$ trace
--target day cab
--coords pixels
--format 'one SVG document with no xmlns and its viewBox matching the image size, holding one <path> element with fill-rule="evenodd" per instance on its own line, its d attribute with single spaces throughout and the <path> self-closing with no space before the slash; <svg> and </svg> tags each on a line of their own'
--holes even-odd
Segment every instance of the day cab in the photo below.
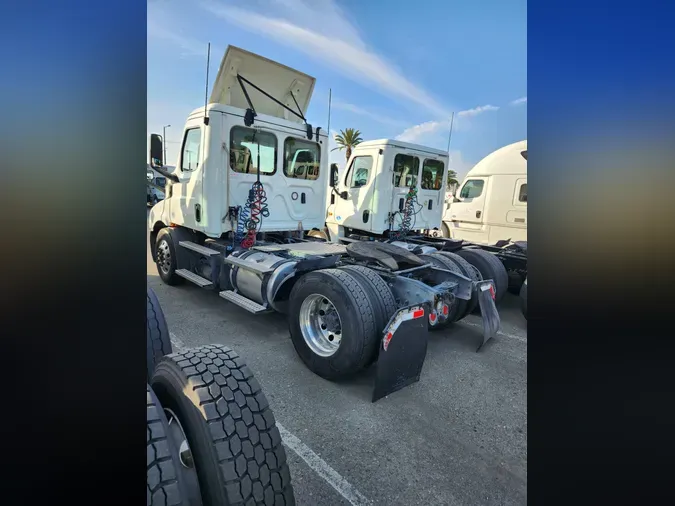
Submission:
<svg viewBox="0 0 675 506">
<path fill-rule="evenodd" d="M 259 232 L 276 232 L 323 228 L 325 219 L 328 156 L 326 134 L 308 124 L 304 117 L 315 86 L 315 79 L 299 71 L 236 47 L 229 46 L 221 64 L 207 105 L 194 110 L 187 119 L 182 133 L 180 150 L 175 170 L 167 175 L 166 198 L 152 208 L 149 223 L 152 243 L 159 229 L 169 226 L 181 226 L 210 238 L 224 238 L 238 227 L 233 210 L 244 208 L 253 184 L 259 180 L 264 188 L 269 215 L 262 218 Z"/>
<path fill-rule="evenodd" d="M 363 141 L 355 147 L 343 173 L 338 175 L 332 183 L 334 187 L 326 214 L 326 223 L 331 241 L 336 242 L 356 231 L 370 235 L 379 236 L 400 230 L 406 197 L 412 187 L 417 193 L 411 225 L 412 230 L 440 230 L 446 188 L 448 155 L 445 151 L 391 139 Z"/>
<path fill-rule="evenodd" d="M 491 245 L 503 240 L 520 241 L 527 241 L 527 141 L 523 140 L 503 147 L 491 153 L 475 165 L 467 174 L 456 197 L 446 203 L 447 207 L 443 219 L 443 236 L 484 245 Z"/>
</svg>

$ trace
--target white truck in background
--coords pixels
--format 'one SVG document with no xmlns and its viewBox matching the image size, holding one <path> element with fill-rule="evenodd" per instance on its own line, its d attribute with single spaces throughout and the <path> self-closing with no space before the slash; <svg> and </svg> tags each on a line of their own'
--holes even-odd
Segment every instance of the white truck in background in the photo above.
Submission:
<svg viewBox="0 0 675 506">
<path fill-rule="evenodd" d="M 332 172 L 329 184 L 333 187 L 326 215 L 326 233 L 331 242 L 376 241 L 390 243 L 420 256 L 440 268 L 450 268 L 448 262 L 473 279 L 493 279 L 495 284 L 495 300 L 499 303 L 507 291 L 517 294 L 527 274 L 526 242 L 509 240 L 476 242 L 466 238 L 449 237 L 441 231 L 449 226 L 442 221 L 446 208 L 447 152 L 415 144 L 384 139 L 364 142 L 355 147 L 343 173 L 339 175 Z M 526 165 L 514 163 L 513 157 L 505 157 L 516 169 L 498 162 L 504 157 L 498 152 L 496 156 L 490 156 L 476 167 L 480 175 L 465 183 L 461 191 L 468 196 L 464 202 L 479 205 L 487 198 L 492 206 L 513 205 L 515 209 L 505 211 L 505 218 L 518 225 L 521 220 L 525 223 L 527 192 Z M 526 140 L 505 150 L 508 154 L 516 153 L 521 162 L 526 162 Z M 508 198 L 504 197 L 502 174 L 485 175 L 481 168 L 486 166 L 497 172 L 502 171 L 509 185 Z M 479 219 L 484 210 L 482 206 L 479 210 L 469 209 Z M 481 199 L 473 198 L 481 195 L 479 188 L 484 187 Z M 428 257 L 441 253 L 444 258 Z M 518 194 L 511 195 L 512 186 Z M 496 159 L 498 168 L 492 163 Z"/>
<path fill-rule="evenodd" d="M 500 328 L 492 279 L 478 279 L 450 264 L 440 253 L 422 258 L 403 247 L 371 241 L 335 244 L 310 236 L 325 227 L 330 175 L 327 134 L 307 123 L 305 116 L 315 84 L 314 77 L 230 45 L 225 53 L 209 101 L 189 115 L 183 131 L 177 166 L 171 173 L 164 169 L 162 138 L 152 133 L 149 143 L 153 169 L 167 178 L 166 197 L 149 211 L 148 226 L 151 251 L 161 279 L 170 286 L 187 280 L 254 314 L 276 311 L 287 314 L 291 340 L 301 360 L 316 374 L 330 380 L 348 377 L 377 362 L 373 401 L 419 380 L 427 348 L 427 331 L 461 319 L 479 306 L 484 328 L 479 350 Z M 440 213 L 446 153 L 428 152 L 424 170 L 442 181 L 431 181 L 433 196 L 421 197 Z M 354 181 L 362 183 L 363 170 L 354 170 Z M 387 215 L 397 202 L 386 202 Z M 381 148 L 370 146 L 379 156 Z M 400 190 L 407 196 L 411 189 Z"/>
<path fill-rule="evenodd" d="M 454 198 L 447 200 L 442 226 L 443 236 L 489 246 L 505 240 L 513 242 L 527 241 L 527 141 L 523 140 L 503 147 L 491 153 L 476 164 L 467 174 Z"/>
</svg>

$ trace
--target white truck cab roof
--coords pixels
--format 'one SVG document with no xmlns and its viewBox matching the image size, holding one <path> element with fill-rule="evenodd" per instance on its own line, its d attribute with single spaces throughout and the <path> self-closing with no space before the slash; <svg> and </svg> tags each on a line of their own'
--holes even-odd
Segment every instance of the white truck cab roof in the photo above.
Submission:
<svg viewBox="0 0 675 506">
<path fill-rule="evenodd" d="M 353 151 L 366 148 L 390 146 L 405 149 L 424 152 L 442 157 L 447 157 L 449 152 L 417 144 L 410 143 L 392 139 L 379 139 L 375 140 L 365 141 L 358 144 Z"/>
<path fill-rule="evenodd" d="M 227 105 L 243 110 L 249 108 L 249 98 L 258 115 L 266 115 L 289 120 L 298 123 L 303 123 L 302 119 L 285 109 L 265 95 L 267 93 L 293 110 L 305 115 L 310 103 L 316 79 L 295 69 L 234 46 L 228 46 L 214 83 L 209 103 Z M 245 94 L 238 80 L 238 76 L 244 79 Z M 259 88 L 264 89 L 264 93 Z"/>
<path fill-rule="evenodd" d="M 527 174 L 527 140 L 523 140 L 503 147 L 491 153 L 481 160 L 469 171 L 465 177 L 465 181 L 471 177 L 512 174 Z"/>
</svg>

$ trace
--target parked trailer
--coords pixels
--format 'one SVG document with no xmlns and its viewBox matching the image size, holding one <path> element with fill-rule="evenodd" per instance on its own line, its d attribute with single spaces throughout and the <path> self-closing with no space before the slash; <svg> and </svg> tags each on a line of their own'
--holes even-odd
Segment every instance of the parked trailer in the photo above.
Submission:
<svg viewBox="0 0 675 506">
<path fill-rule="evenodd" d="M 148 371 L 146 389 L 146 484 L 147 506 L 160 506 L 242 505 L 247 504 L 268 505 L 281 504 L 292 506 L 295 501 L 286 455 L 274 417 L 265 395 L 253 374 L 236 352 L 223 345 L 210 345 L 173 352 L 165 318 L 154 291 L 147 288 L 147 357 Z"/>
<path fill-rule="evenodd" d="M 326 214 L 325 236 L 333 243 L 349 243 L 355 241 L 376 241 L 394 244 L 418 255 L 427 255 L 442 251 L 446 265 L 449 260 L 458 269 L 466 271 L 465 260 L 474 268 L 469 271 L 476 280 L 491 279 L 495 281 L 496 301 L 500 301 L 508 290 L 517 294 L 527 273 L 527 242 L 501 241 L 491 246 L 444 238 L 442 233 L 447 170 L 448 152 L 424 146 L 390 139 L 362 142 L 356 146 L 342 176 L 333 169 L 329 182 L 331 192 Z M 427 259 L 439 268 L 444 263 L 441 259 Z"/>
<path fill-rule="evenodd" d="M 480 306 L 483 320 L 483 336 L 479 348 L 498 331 L 499 323 L 491 280 L 478 280 L 448 265 L 433 264 L 403 248 L 382 244 L 332 244 L 311 237 L 306 233 L 323 228 L 328 190 L 328 140 L 326 134 L 308 124 L 304 116 L 316 81 L 308 75 L 232 46 L 227 48 L 207 106 L 193 111 L 186 123 L 176 172 L 154 169 L 167 177 L 166 198 L 150 210 L 149 224 L 151 251 L 161 279 L 171 286 L 187 280 L 254 314 L 275 311 L 287 314 L 292 342 L 300 358 L 312 372 L 331 380 L 349 377 L 377 361 L 373 401 L 418 380 L 426 354 L 427 327 L 435 328 L 464 317 L 472 307 Z M 162 139 L 152 134 L 150 159 L 162 164 Z"/>
</svg>

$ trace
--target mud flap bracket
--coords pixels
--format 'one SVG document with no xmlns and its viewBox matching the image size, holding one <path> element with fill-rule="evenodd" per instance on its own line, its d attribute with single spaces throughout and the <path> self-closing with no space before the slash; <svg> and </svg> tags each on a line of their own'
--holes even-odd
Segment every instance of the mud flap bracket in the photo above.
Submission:
<svg viewBox="0 0 675 506">
<path fill-rule="evenodd" d="M 372 403 L 386 396 L 418 381 L 420 377 L 423 364 L 426 357 L 428 338 L 428 316 L 431 309 L 428 302 L 408 306 L 400 309 L 394 314 L 385 327 L 379 347 L 375 381 L 372 399 Z"/>
</svg>

